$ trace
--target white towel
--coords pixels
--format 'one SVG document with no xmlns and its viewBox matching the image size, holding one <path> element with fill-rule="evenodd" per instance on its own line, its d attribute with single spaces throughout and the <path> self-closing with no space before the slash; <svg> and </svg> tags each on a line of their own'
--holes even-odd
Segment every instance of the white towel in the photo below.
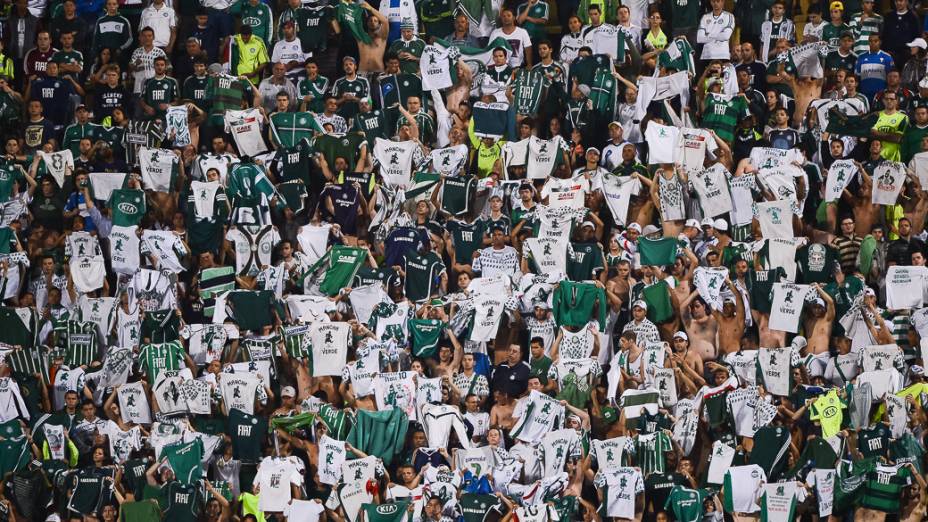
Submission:
<svg viewBox="0 0 928 522">
<path fill-rule="evenodd" d="M 211 182 L 192 181 L 191 187 L 194 197 L 194 206 L 195 214 L 198 219 L 205 219 L 212 218 L 214 214 L 215 195 L 221 187 L 218 181 Z"/>
</svg>

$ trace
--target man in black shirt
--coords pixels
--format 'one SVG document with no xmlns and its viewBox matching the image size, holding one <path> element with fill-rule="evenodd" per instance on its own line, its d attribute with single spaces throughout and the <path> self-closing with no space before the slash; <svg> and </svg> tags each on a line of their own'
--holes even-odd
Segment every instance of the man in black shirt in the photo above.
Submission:
<svg viewBox="0 0 928 522">
<path fill-rule="evenodd" d="M 490 383 L 490 387 L 491 391 L 500 391 L 507 394 L 511 397 L 518 397 L 524 393 L 527 388 L 528 379 L 531 372 L 531 367 L 522 360 L 521 346 L 514 344 L 509 347 L 506 361 L 494 367 Z"/>
</svg>

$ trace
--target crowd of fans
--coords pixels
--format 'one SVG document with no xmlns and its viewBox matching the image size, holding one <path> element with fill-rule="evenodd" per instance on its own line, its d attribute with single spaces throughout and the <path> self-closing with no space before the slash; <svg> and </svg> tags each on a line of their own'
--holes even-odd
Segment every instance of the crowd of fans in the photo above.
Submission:
<svg viewBox="0 0 928 522">
<path fill-rule="evenodd" d="M 928 420 L 928 76 L 928 17 L 922 4 L 865 0 L 793 3 L 786 0 L 559 0 L 383 0 L 379 6 L 355 0 L 0 0 L 0 521 L 254 521 L 439 522 L 658 521 L 928 520 L 925 449 Z"/>
</svg>

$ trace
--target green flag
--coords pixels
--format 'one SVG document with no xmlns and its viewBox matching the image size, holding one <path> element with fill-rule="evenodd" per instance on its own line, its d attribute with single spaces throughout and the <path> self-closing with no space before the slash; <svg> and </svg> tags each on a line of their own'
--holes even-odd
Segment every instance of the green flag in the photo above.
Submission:
<svg viewBox="0 0 928 522">
<path fill-rule="evenodd" d="M 273 431 L 278 428 L 282 429 L 288 433 L 291 433 L 296 430 L 307 427 L 312 425 L 316 417 L 314 413 L 304 413 L 283 417 L 275 417 L 270 419 L 269 426 L 269 431 Z"/>
<path fill-rule="evenodd" d="M 358 410 L 355 424 L 348 436 L 348 443 L 369 455 L 376 455 L 381 458 L 385 466 L 390 466 L 398 454 L 402 452 L 409 424 L 409 420 L 405 412 L 400 409 L 377 411 Z"/>
<path fill-rule="evenodd" d="M 664 280 L 643 289 L 641 296 L 648 306 L 647 313 L 647 318 L 656 324 L 662 323 L 668 319 L 673 315 L 673 310 L 670 298 L 670 289 Z"/>
<path fill-rule="evenodd" d="M 676 238 L 663 238 L 657 239 L 639 238 L 637 243 L 640 256 L 640 264 L 643 266 L 666 266 L 674 264 L 676 257 L 678 241 Z"/>
<path fill-rule="evenodd" d="M 426 200 L 431 196 L 433 190 L 440 180 L 440 174 L 432 172 L 415 172 L 412 181 L 412 185 L 405 192 L 405 196 L 407 201 L 415 200 L 419 198 Z"/>
<path fill-rule="evenodd" d="M 872 113 L 868 115 L 860 116 L 847 115 L 836 107 L 829 110 L 828 117 L 828 123 L 826 131 L 831 134 L 835 134 L 844 136 L 869 137 L 872 129 L 879 115 L 878 113 Z"/>
</svg>

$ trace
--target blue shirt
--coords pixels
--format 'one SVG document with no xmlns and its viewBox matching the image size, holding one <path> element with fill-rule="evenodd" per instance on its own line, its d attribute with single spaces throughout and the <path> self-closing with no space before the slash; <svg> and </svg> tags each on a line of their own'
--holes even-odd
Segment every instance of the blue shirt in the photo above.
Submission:
<svg viewBox="0 0 928 522">
<path fill-rule="evenodd" d="M 37 99 L 41 101 L 43 108 L 43 113 L 46 117 L 57 125 L 64 125 L 68 118 L 68 105 L 70 100 L 70 96 L 75 92 L 70 81 L 56 77 L 43 77 L 33 81 L 31 85 L 30 92 L 32 99 Z"/>
<path fill-rule="evenodd" d="M 878 92 L 886 88 L 887 83 L 886 78 L 888 73 L 894 66 L 893 58 L 887 53 L 881 50 L 875 53 L 867 52 L 860 55 L 857 60 L 855 67 L 855 71 L 860 79 L 860 91 L 866 95 L 872 100 L 874 95 Z"/>
<path fill-rule="evenodd" d="M 91 216 L 86 209 L 86 202 L 83 193 L 78 192 L 74 192 L 69 197 L 64 207 L 64 211 L 71 211 L 78 209 L 84 220 L 84 231 L 91 232 L 96 230 L 96 226 Z"/>
</svg>

